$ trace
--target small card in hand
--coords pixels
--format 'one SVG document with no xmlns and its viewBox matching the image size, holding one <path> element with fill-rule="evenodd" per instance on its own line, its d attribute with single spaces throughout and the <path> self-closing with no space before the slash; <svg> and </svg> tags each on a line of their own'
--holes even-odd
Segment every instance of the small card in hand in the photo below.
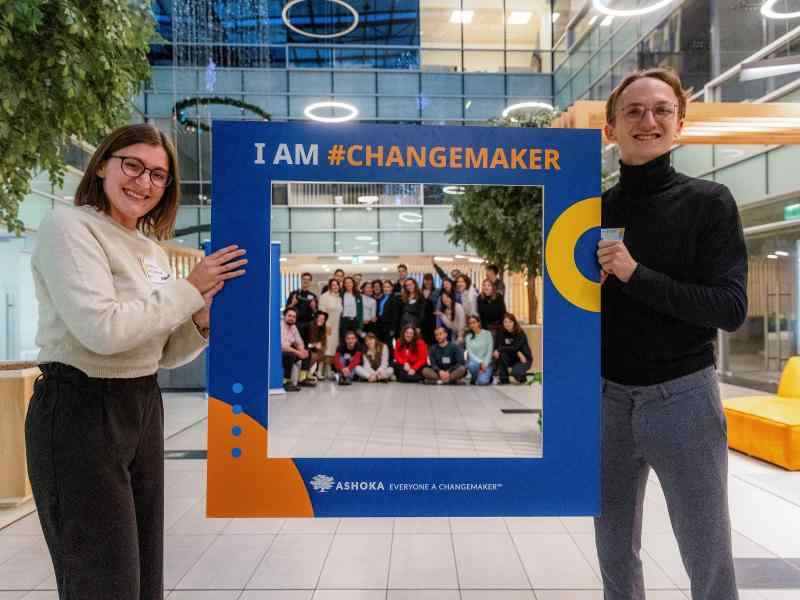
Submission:
<svg viewBox="0 0 800 600">
<path fill-rule="evenodd" d="M 606 241 L 623 241 L 624 236 L 625 228 L 601 228 L 601 240 Z"/>
</svg>

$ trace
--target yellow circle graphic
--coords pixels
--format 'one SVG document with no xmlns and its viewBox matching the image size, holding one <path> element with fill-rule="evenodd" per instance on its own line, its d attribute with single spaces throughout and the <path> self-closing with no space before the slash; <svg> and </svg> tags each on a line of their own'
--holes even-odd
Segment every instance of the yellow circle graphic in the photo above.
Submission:
<svg viewBox="0 0 800 600">
<path fill-rule="evenodd" d="M 574 253 L 577 242 L 586 231 L 601 225 L 601 198 L 593 197 L 578 202 L 571 206 L 558 217 L 550 229 L 545 248 L 545 260 L 551 281 L 561 295 L 570 303 L 586 311 L 600 312 L 600 285 L 584 276 L 579 270 L 574 257 Z"/>
</svg>

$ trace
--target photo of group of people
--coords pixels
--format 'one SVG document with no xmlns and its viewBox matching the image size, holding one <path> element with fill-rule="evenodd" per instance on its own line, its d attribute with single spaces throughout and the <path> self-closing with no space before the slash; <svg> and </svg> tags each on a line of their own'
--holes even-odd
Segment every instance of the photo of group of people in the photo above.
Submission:
<svg viewBox="0 0 800 600">
<path fill-rule="evenodd" d="M 355 382 L 379 383 L 393 381 L 406 383 L 487 385 L 531 382 L 529 372 L 534 358 L 528 340 L 515 315 L 506 310 L 505 286 L 497 266 L 487 265 L 485 279 L 476 287 L 469 276 L 456 270 L 446 273 L 439 265 L 432 263 L 441 285 L 436 286 L 433 273 L 423 274 L 421 284 L 408 274 L 406 264 L 397 265 L 397 279 L 363 281 L 360 274 L 347 275 L 341 268 L 315 293 L 312 273 L 302 273 L 300 289 L 291 292 L 286 300 L 281 323 L 281 343 L 284 389 L 292 393 L 328 380 L 344 387 Z"/>
<path fill-rule="evenodd" d="M 434 260 L 428 273 L 424 261 L 397 265 L 393 279 L 367 277 L 337 269 L 329 279 L 302 272 L 299 287 L 286 294 L 281 322 L 283 386 L 288 393 L 270 395 L 268 406 L 269 434 L 267 453 L 271 457 L 541 457 L 543 452 L 542 420 L 542 386 L 537 375 L 539 344 L 529 342 L 527 329 L 511 311 L 514 280 L 504 282 L 497 267 L 489 264 L 468 273 L 453 269 L 446 272 Z"/>
</svg>

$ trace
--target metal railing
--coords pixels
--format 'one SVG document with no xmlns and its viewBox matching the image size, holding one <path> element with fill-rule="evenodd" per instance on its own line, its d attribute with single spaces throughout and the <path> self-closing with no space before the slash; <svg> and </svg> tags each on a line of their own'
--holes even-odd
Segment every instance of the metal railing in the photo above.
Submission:
<svg viewBox="0 0 800 600">
<path fill-rule="evenodd" d="M 721 89 L 722 84 L 736 77 L 741 73 L 743 64 L 760 60 L 769 56 L 779 50 L 792 41 L 800 37 L 800 26 L 798 26 L 738 63 L 717 77 L 706 83 L 702 91 L 700 91 L 692 96 L 690 100 L 695 100 L 702 96 L 705 102 L 718 102 L 722 101 Z M 762 98 L 759 101 L 764 102 L 769 101 Z M 776 90 L 773 94 L 780 90 Z"/>
</svg>

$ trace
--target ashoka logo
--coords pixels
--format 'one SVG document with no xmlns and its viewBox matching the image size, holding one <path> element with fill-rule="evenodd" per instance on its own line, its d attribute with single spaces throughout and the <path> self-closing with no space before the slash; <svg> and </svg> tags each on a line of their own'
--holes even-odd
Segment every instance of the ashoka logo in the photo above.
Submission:
<svg viewBox="0 0 800 600">
<path fill-rule="evenodd" d="M 334 478 L 328 475 L 320 474 L 314 476 L 310 481 L 311 486 L 317 491 L 322 493 L 326 492 L 332 488 L 335 482 Z"/>
<path fill-rule="evenodd" d="M 383 481 L 336 481 L 332 476 L 321 474 L 317 474 L 309 481 L 313 489 L 321 493 L 327 492 L 331 490 L 338 491 L 358 492 L 363 491 L 384 491 L 385 487 Z"/>
</svg>

